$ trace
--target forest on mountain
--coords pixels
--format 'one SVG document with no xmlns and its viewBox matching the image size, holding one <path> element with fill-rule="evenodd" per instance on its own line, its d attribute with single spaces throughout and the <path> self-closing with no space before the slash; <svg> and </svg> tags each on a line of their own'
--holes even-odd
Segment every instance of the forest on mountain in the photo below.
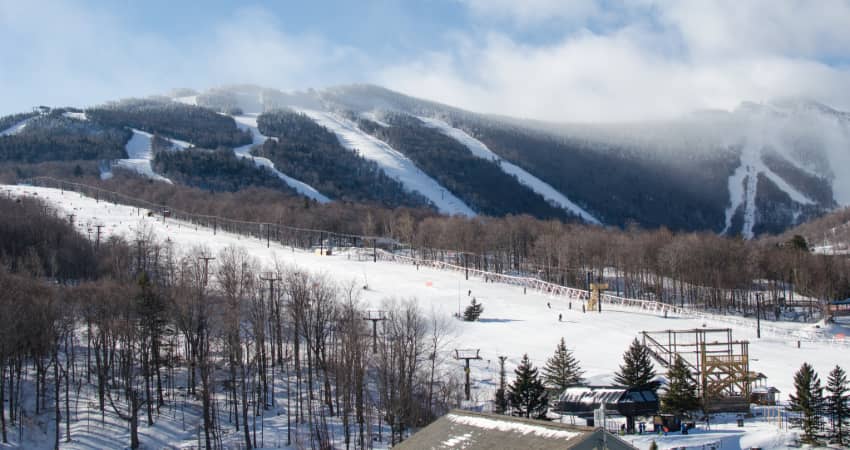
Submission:
<svg viewBox="0 0 850 450">
<path fill-rule="evenodd" d="M 728 202 L 727 179 L 739 162 L 734 158 L 721 155 L 707 155 L 695 153 L 688 158 L 680 156 L 670 158 L 648 152 L 643 152 L 571 138 L 558 136 L 504 123 L 455 119 L 453 126 L 463 129 L 500 156 L 534 174 L 593 213 L 605 223 L 623 227 L 635 221 L 648 229 L 663 226 L 676 230 L 690 230 L 703 229 L 720 231 L 724 220 L 724 208 Z"/>
<path fill-rule="evenodd" d="M 378 203 L 391 208 L 400 206 L 417 207 L 427 207 L 430 203 L 420 194 L 406 190 L 400 182 L 387 176 L 375 163 L 343 147 L 334 134 L 305 115 L 289 110 L 278 110 L 260 115 L 257 121 L 260 133 L 273 138 L 253 150 L 253 154 L 270 159 L 280 171 L 308 184 L 329 197 L 346 202 L 357 202 Z"/>
<path fill-rule="evenodd" d="M 56 109 L 47 114 L 30 118 L 25 127 L 16 134 L 0 136 L 0 162 L 38 163 L 48 161 L 93 160 L 127 158 L 125 144 L 130 138 L 131 132 L 119 126 L 97 124 L 65 117 L 62 109 Z"/>
<path fill-rule="evenodd" d="M 171 138 L 183 140 L 201 148 L 235 147 L 252 143 L 251 132 L 239 130 L 233 118 L 219 114 L 212 109 L 173 102 L 167 99 L 146 98 L 148 99 L 129 99 L 92 108 L 86 110 L 86 114 L 89 119 L 99 123 L 116 127 L 129 127 Z"/>
<path fill-rule="evenodd" d="M 567 211 L 551 204 L 528 187 L 519 182 L 517 178 L 502 171 L 497 162 L 476 157 L 461 143 L 433 128 L 427 127 L 419 119 L 405 114 L 389 113 L 383 119 L 391 126 L 385 127 L 367 119 L 360 118 L 357 126 L 376 137 L 407 156 L 421 169 L 434 178 L 443 186 L 479 213 L 494 216 L 502 216 L 510 214 L 527 214 L 544 219 L 552 218 L 563 219 L 573 218 Z"/>
<path fill-rule="evenodd" d="M 231 150 L 223 148 L 216 150 L 211 150 L 194 148 L 181 151 L 170 151 L 166 150 L 156 152 L 152 164 L 154 171 L 176 182 L 190 186 L 212 191 L 223 191 L 232 192 L 253 187 L 263 187 L 287 192 L 295 196 L 294 191 L 272 172 L 264 167 L 258 167 L 249 159 L 237 157 Z"/>
</svg>

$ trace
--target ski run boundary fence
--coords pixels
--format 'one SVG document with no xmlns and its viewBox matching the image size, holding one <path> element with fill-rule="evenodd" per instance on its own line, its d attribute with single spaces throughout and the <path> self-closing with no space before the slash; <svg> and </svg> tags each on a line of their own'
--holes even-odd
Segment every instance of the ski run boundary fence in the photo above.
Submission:
<svg viewBox="0 0 850 450">
<path fill-rule="evenodd" d="M 22 184 L 73 191 L 98 200 L 145 209 L 176 220 L 217 231 L 246 236 L 291 247 L 308 249 L 320 246 L 356 248 L 369 251 L 371 259 L 429 267 L 436 269 L 452 271 L 479 278 L 489 282 L 518 286 L 569 301 L 586 301 L 590 299 L 589 291 L 548 282 L 535 277 L 505 274 L 459 264 L 461 252 L 454 252 L 457 264 L 437 260 L 405 255 L 377 247 L 408 248 L 387 237 L 357 235 L 288 226 L 277 223 L 242 221 L 210 215 L 191 213 L 105 189 L 50 177 L 36 177 L 26 180 Z M 600 302 L 603 309 L 619 309 L 713 321 L 749 328 L 756 328 L 756 321 L 701 311 L 651 300 L 635 299 L 600 293 Z M 828 344 L 843 347 L 850 347 L 850 339 L 831 336 L 822 332 L 790 329 L 767 325 L 760 325 L 762 335 L 784 340 Z M 447 253 L 439 250 L 427 253 Z"/>
</svg>

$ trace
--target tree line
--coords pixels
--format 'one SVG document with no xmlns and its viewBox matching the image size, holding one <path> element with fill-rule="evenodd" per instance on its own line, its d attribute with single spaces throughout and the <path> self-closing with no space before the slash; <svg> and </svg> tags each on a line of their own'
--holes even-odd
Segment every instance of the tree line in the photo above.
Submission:
<svg viewBox="0 0 850 450">
<path fill-rule="evenodd" d="M 253 138 L 249 131 L 240 130 L 232 117 L 222 115 L 211 109 L 197 106 L 183 104 L 164 99 L 148 98 L 146 99 L 129 99 L 87 109 L 86 114 L 89 120 L 113 127 L 129 127 L 186 141 L 203 148 L 234 147 L 250 144 Z"/>
<path fill-rule="evenodd" d="M 324 205 L 264 189 L 214 194 L 176 185 L 164 185 L 124 177 L 105 181 L 89 179 L 90 183 L 111 190 L 194 213 L 352 234 L 388 236 L 410 245 L 410 251 L 417 256 L 500 273 L 521 273 L 565 286 L 587 288 L 586 283 L 604 276 L 610 291 L 621 296 L 705 309 L 720 313 L 755 315 L 758 311 L 765 320 L 777 320 L 792 305 L 801 305 L 800 294 L 815 299 L 797 314 L 811 316 L 825 301 L 850 297 L 850 261 L 839 256 L 813 254 L 805 238 L 769 237 L 750 241 L 703 232 L 673 232 L 664 228 L 648 230 L 633 226 L 624 229 L 540 220 L 524 215 L 499 218 L 483 216 L 472 218 L 441 216 L 430 210 L 406 208 L 388 209 L 365 204 L 333 202 Z"/>
<path fill-rule="evenodd" d="M 94 160 L 127 158 L 125 145 L 131 136 L 131 132 L 119 126 L 101 125 L 62 116 L 64 109 L 53 109 L 46 115 L 31 118 L 20 132 L 12 135 L 0 136 L 0 163 L 38 163 L 48 161 Z"/>
</svg>

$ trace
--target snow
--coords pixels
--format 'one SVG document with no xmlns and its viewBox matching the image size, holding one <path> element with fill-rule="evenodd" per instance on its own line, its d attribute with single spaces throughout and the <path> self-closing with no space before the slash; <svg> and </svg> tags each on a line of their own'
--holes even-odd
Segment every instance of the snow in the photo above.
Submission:
<svg viewBox="0 0 850 450">
<path fill-rule="evenodd" d="M 26 126 L 28 121 L 33 118 L 28 118 L 17 123 L 6 129 L 7 130 L 0 131 L 0 136 L 4 136 L 13 135 L 20 133 Z"/>
<path fill-rule="evenodd" d="M 298 108 L 297 111 L 306 115 L 335 134 L 343 146 L 359 154 L 366 159 L 374 161 L 389 176 L 397 180 L 410 190 L 418 192 L 430 200 L 442 213 L 456 215 L 475 216 L 476 214 L 470 207 L 418 167 L 408 157 L 376 138 L 360 130 L 355 123 L 334 113 Z"/>
<path fill-rule="evenodd" d="M 763 175 L 775 184 L 779 189 L 788 194 L 791 199 L 798 204 L 807 205 L 815 204 L 815 202 L 792 186 L 768 168 L 762 161 L 761 146 L 757 140 L 753 143 L 747 142 L 742 149 L 741 158 L 741 163 L 729 178 L 728 185 L 730 196 L 730 203 L 725 212 L 725 223 L 724 234 L 730 231 L 732 218 L 739 207 L 744 206 L 744 221 L 741 233 L 746 239 L 752 239 L 754 235 L 753 231 L 756 220 L 756 198 L 759 173 Z"/>
<path fill-rule="evenodd" d="M 500 169 L 507 174 L 516 176 L 519 181 L 549 201 L 566 210 L 580 217 L 588 223 L 597 224 L 601 223 L 597 218 L 570 200 L 563 194 L 547 183 L 514 164 L 504 160 L 492 151 L 484 144 L 462 130 L 453 127 L 439 119 L 424 117 L 419 117 L 426 125 L 436 129 L 467 147 L 474 156 L 484 159 L 498 161 Z"/>
<path fill-rule="evenodd" d="M 178 97 L 174 98 L 174 100 L 180 103 L 186 104 L 189 105 L 197 106 L 197 95 L 194 95 L 190 96 Z"/>
<path fill-rule="evenodd" d="M 735 339 L 749 340 L 750 370 L 763 373 L 768 377 L 768 384 L 779 388 L 782 400 L 792 392 L 793 375 L 803 362 L 809 362 L 824 377 L 835 364 L 837 355 L 847 351 L 847 346 L 836 341 L 820 340 L 803 341 L 798 350 L 796 338 L 780 334 L 763 334 L 761 339 L 756 338 L 753 320 L 741 318 L 726 321 L 713 317 L 702 318 L 670 314 L 665 318 L 663 312 L 604 306 L 602 312 L 581 313 L 580 300 L 573 300 L 571 309 L 567 299 L 529 289 L 525 295 L 521 286 L 488 282 L 474 274 L 466 281 L 462 272 L 442 270 L 430 267 L 358 258 L 356 252 L 341 251 L 327 257 L 274 244 L 268 249 L 265 241 L 206 229 L 160 217 L 146 217 L 145 211 L 92 199 L 70 191 L 27 186 L 0 186 L 1 195 L 37 195 L 62 213 L 76 213 L 75 222 L 85 231 L 86 224 L 97 223 L 105 225 L 102 238 L 119 235 L 131 238 L 142 227 L 151 230 L 161 241 L 168 237 L 180 252 L 201 245 L 213 254 L 230 246 L 242 247 L 268 268 L 277 262 L 324 274 L 341 283 L 354 282 L 362 286 L 367 278 L 369 288 L 359 291 L 367 307 L 377 308 L 383 299 L 417 297 L 423 312 L 449 316 L 469 303 L 468 291 L 485 306 L 480 322 L 451 322 L 454 326 L 452 342 L 447 348 L 479 348 L 482 359 L 471 363 L 472 401 L 482 405 L 491 399 L 498 380 L 498 356 L 507 356 L 506 369 L 510 375 L 525 352 L 537 367 L 541 367 L 552 354 L 562 336 L 585 370 L 585 377 L 595 384 L 610 382 L 629 343 L 643 330 L 652 331 L 708 327 L 731 328 Z M 723 440 L 724 448 L 743 448 L 761 443 L 764 448 L 783 448 L 787 434 L 760 419 L 747 420 L 748 426 L 739 430 L 730 418 L 728 424 L 712 423 L 711 431 L 687 435 L 626 437 L 645 449 L 653 438 L 662 442 L 661 449 L 680 444 Z M 142 430 L 142 440 L 148 443 L 154 434 L 157 442 L 176 446 L 192 444 L 194 433 L 181 431 L 179 413 L 176 420 Z M 772 326 L 804 335 L 813 327 L 795 323 L 762 321 L 762 326 Z M 266 440 L 271 443 L 271 429 L 286 430 L 284 416 L 266 418 Z M 99 445 L 87 437 L 84 424 L 75 424 L 76 446 Z M 462 364 L 453 360 L 446 349 L 447 368 L 461 376 Z M 824 333 L 846 332 L 845 326 L 818 330 Z M 116 438 L 126 437 L 126 428 L 116 427 Z"/>
<path fill-rule="evenodd" d="M 151 163 L 153 158 L 152 143 L 153 134 L 132 128 L 132 136 L 125 146 L 128 155 L 128 159 L 122 159 L 118 160 L 114 163 L 114 167 L 120 167 L 134 172 L 157 181 L 165 182 L 171 184 L 171 180 L 154 172 Z M 193 146 L 190 143 L 175 139 L 167 138 L 172 144 L 172 148 L 176 150 L 182 150 Z M 107 179 L 113 177 L 110 169 L 101 169 L 101 179 Z"/>
<path fill-rule="evenodd" d="M 85 121 L 89 119 L 88 118 L 85 113 L 86 112 L 64 112 L 62 115 L 65 117 L 77 120 Z"/>
<path fill-rule="evenodd" d="M 234 152 L 238 157 L 252 160 L 257 167 L 265 167 L 300 194 L 317 201 L 321 203 L 327 203 L 331 201 L 328 197 L 322 194 L 316 189 L 310 185 L 287 175 L 276 169 L 274 163 L 267 158 L 254 156 L 250 153 L 252 148 L 257 145 L 262 145 L 268 138 L 260 133 L 258 129 L 257 122 L 258 114 L 248 114 L 239 116 L 233 116 L 239 129 L 251 131 L 253 143 L 234 148 Z"/>
<path fill-rule="evenodd" d="M 532 434 L 546 438 L 567 440 L 577 436 L 581 433 L 555 429 L 548 427 L 534 425 L 487 418 L 485 417 L 476 417 L 453 414 L 448 414 L 447 419 L 451 422 L 474 427 L 486 430 L 496 430 L 506 432 L 514 432 L 522 434 Z"/>
</svg>

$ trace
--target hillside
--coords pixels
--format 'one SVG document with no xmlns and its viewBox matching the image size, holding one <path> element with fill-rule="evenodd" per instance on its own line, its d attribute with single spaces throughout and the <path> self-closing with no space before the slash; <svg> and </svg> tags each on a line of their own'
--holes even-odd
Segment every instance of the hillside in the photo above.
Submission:
<svg viewBox="0 0 850 450">
<path fill-rule="evenodd" d="M 391 207 L 431 207 L 445 214 L 501 216 L 527 214 L 537 218 L 596 223 L 624 228 L 633 224 L 643 227 L 709 231 L 748 238 L 781 232 L 850 203 L 850 175 L 835 168 L 848 166 L 850 114 L 803 100 L 743 104 L 731 111 L 696 112 L 675 120 L 600 124 L 562 124 L 531 121 L 471 112 L 368 85 L 353 85 L 289 93 L 255 86 L 230 86 L 205 91 L 177 90 L 172 96 L 118 101 L 84 111 L 57 109 L 0 118 L 0 165 L 34 176 L 48 163 L 53 174 L 65 163 L 67 174 L 82 160 L 99 164 L 104 177 L 111 176 L 110 166 L 126 169 L 162 183 L 170 178 L 151 165 L 157 150 L 146 144 L 143 153 L 135 152 L 139 136 L 173 142 L 172 148 L 230 149 L 239 158 L 250 158 L 260 170 L 268 170 L 282 181 L 282 191 L 320 201 L 357 202 Z M 225 177 L 232 162 L 207 160 L 203 175 Z M 223 179 L 193 186 L 243 186 Z M 282 110 L 299 112 L 282 121 Z"/>
<path fill-rule="evenodd" d="M 847 330 L 839 327 L 820 329 L 796 323 L 771 323 L 772 332 L 756 340 L 753 319 L 728 320 L 716 315 L 680 315 L 606 304 L 602 313 L 580 311 L 581 300 L 485 279 L 474 273 L 467 281 L 462 273 L 392 261 L 373 261 L 354 251 L 326 256 L 273 244 L 269 249 L 263 241 L 211 230 L 170 219 L 151 217 L 132 208 L 52 189 L 4 185 L 6 195 L 42 198 L 59 211 L 60 216 L 74 212 L 76 228 L 84 231 L 89 224 L 102 224 L 103 242 L 119 237 L 131 239 L 143 233 L 151 239 L 146 246 L 169 241 L 164 249 L 189 263 L 199 250 L 217 257 L 208 267 L 218 283 L 224 283 L 226 271 L 220 269 L 228 260 L 229 249 L 240 248 L 257 268 L 297 268 L 296 273 L 321 274 L 323 282 L 338 286 L 337 296 L 353 295 L 364 309 L 379 309 L 415 297 L 419 310 L 448 323 L 435 359 L 439 376 L 446 384 L 457 383 L 462 374 L 461 363 L 452 359 L 453 348 L 479 348 L 482 359 L 471 363 L 472 404 L 489 404 L 498 375 L 498 356 L 506 356 L 509 374 L 525 352 L 536 366 L 542 366 L 562 336 L 585 370 L 585 379 L 594 384 L 609 383 L 625 349 L 639 331 L 709 327 L 731 327 L 735 338 L 750 340 L 751 370 L 767 374 L 770 384 L 779 388 L 784 399 L 792 389 L 793 372 L 805 360 L 823 374 L 834 364 L 837 341 L 832 336 Z M 169 400 L 152 425 L 140 424 L 140 439 L 144 445 L 194 445 L 201 425 L 200 401 L 183 393 L 183 365 L 167 372 L 179 380 L 177 388 L 167 387 L 180 401 Z M 708 442 L 721 440 L 734 448 L 746 442 L 768 448 L 781 448 L 794 432 L 778 431 L 761 418 L 747 419 L 747 428 L 741 429 L 721 418 L 710 431 L 694 435 L 694 439 Z M 287 428 L 287 414 L 296 381 L 277 371 L 271 377 L 274 386 L 268 408 L 257 414 L 257 432 L 263 428 L 265 442 L 280 446 L 284 442 Z M 103 420 L 72 411 L 70 432 L 73 438 L 69 448 L 100 446 L 109 440 L 129 441 L 126 423 L 108 408 Z M 484 304 L 484 314 L 479 322 L 457 322 L 449 317 L 472 296 Z M 52 419 L 45 416 L 43 428 L 26 426 L 24 434 L 28 447 L 49 446 Z M 216 391 L 222 405 L 227 404 L 227 371 L 218 371 L 221 389 Z M 304 442 L 310 439 L 310 425 L 293 423 L 295 439 Z M 82 405 L 97 403 L 93 384 L 83 384 Z M 234 429 L 226 407 L 216 413 L 224 428 Z M 226 432 L 222 441 L 235 445 L 242 439 L 240 433 Z M 664 445 L 675 445 L 679 436 L 655 437 Z M 332 429 L 341 433 L 337 419 L 327 417 Z M 649 439 L 634 441 L 642 448 L 648 447 Z M 13 444 L 19 442 L 17 433 L 9 433 Z M 25 397 L 25 408 L 32 409 L 31 398 Z M 802 340 L 803 349 L 797 349 L 793 341 Z M 376 442 L 378 449 L 388 445 Z"/>
</svg>

